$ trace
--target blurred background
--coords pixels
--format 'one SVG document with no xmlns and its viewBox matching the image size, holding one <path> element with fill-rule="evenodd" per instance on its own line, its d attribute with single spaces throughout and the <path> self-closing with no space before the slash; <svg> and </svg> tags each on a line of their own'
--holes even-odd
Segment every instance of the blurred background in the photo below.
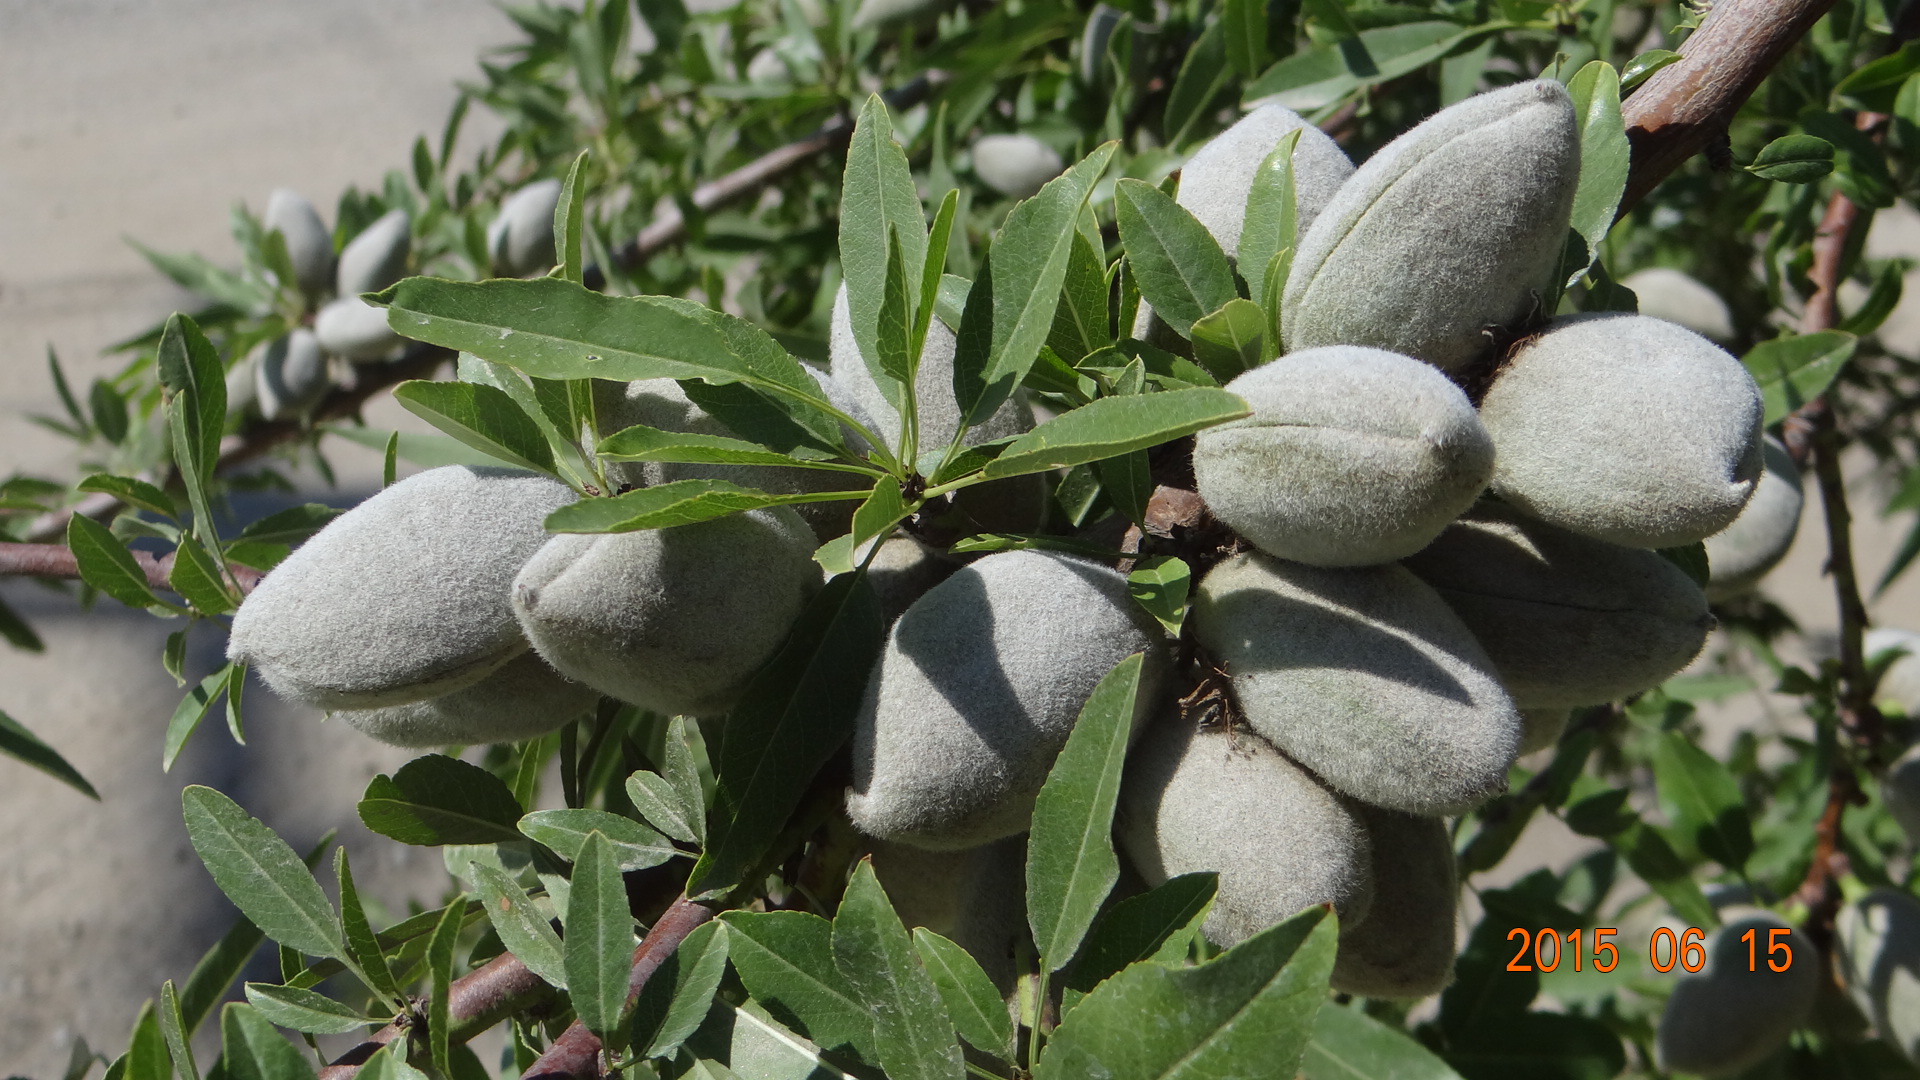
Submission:
<svg viewBox="0 0 1920 1080">
<path fill-rule="evenodd" d="M 0 478 L 18 471 L 74 479 L 68 443 L 32 424 L 27 415 L 60 410 L 45 363 L 51 345 L 81 385 L 121 364 L 102 350 L 194 301 L 154 271 L 125 240 L 232 261 L 227 212 L 236 199 L 259 211 L 273 187 L 294 187 L 324 207 L 349 183 L 375 188 L 386 169 L 404 165 L 415 136 L 438 133 L 456 92 L 485 50 L 515 37 L 509 21 L 484 0 L 0 0 Z M 0 594 L 32 620 L 48 644 L 39 656 L 0 649 L 0 706 L 60 750 L 102 792 L 99 804 L 10 760 L 0 764 L 0 1074 L 54 1080 L 66 1073 L 77 1042 L 117 1051 L 139 1006 L 165 978 L 181 980 L 234 916 L 187 845 L 177 794 L 186 783 L 215 784 L 302 848 L 338 828 L 380 924 L 405 913 L 408 900 L 434 901 L 446 885 L 438 853 L 371 837 L 357 822 L 353 807 L 368 778 L 413 756 L 284 706 L 258 687 L 247 697 L 247 747 L 220 736 L 197 738 L 169 775 L 159 769 L 161 735 L 180 694 L 158 664 L 168 624 L 107 601 L 83 616 L 71 595 L 20 581 L 0 581 Z M 1816 497 L 1810 489 L 1799 541 L 1765 588 L 1790 615 L 1815 634 L 1836 625 Z M 1598 845 L 1541 814 L 1512 858 L 1476 884 L 1501 885 L 1540 865 L 1563 866 Z M 332 441 L 337 487 L 302 473 L 306 498 L 348 505 L 378 486 L 379 455 Z M 1716 754 L 1741 725 L 1805 723 L 1756 689 L 1702 706 Z M 1863 493 L 1856 528 L 1863 580 L 1876 581 L 1908 526 L 1876 517 L 1884 492 Z M 1920 256 L 1920 218 L 1904 208 L 1881 213 L 1868 244 L 1871 257 Z M 1891 350 L 1920 355 L 1920 271 L 1908 276 L 1908 301 L 1880 333 Z M 1920 629 L 1920 575 L 1910 575 L 1873 606 L 1877 623 Z M 225 644 L 210 632 L 191 643 L 188 677 L 216 668 Z M 499 129 L 478 109 L 462 133 L 467 156 Z M 374 427 L 420 429 L 385 399 L 367 417 Z"/>
</svg>

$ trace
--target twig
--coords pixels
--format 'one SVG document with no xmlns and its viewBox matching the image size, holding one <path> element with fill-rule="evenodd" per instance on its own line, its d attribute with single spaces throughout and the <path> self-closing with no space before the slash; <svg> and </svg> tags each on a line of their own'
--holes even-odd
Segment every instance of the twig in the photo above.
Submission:
<svg viewBox="0 0 1920 1080">
<path fill-rule="evenodd" d="M 0 577 L 20 576 L 67 579 L 80 579 L 77 557 L 64 544 L 0 544 Z M 143 551 L 131 551 L 131 555 L 144 574 L 150 587 L 157 589 L 172 589 L 169 580 L 175 558 L 172 553 L 162 556 Z M 259 571 L 235 564 L 229 567 L 242 594 L 250 593 L 264 575 Z"/>
<path fill-rule="evenodd" d="M 1734 115 L 1784 55 L 1830 9 L 1836 0 L 1720 0 L 1706 20 L 1680 47 L 1682 59 L 1658 71 L 1622 104 L 1631 150 L 1631 166 L 1627 188 L 1619 212 L 1624 215 L 1670 173 L 1725 132 Z"/>
<path fill-rule="evenodd" d="M 481 967 L 452 982 L 449 991 L 450 1036 L 454 1042 L 462 1042 L 511 1015 L 551 998 L 553 990 L 510 953 L 502 953 Z M 411 1017 L 385 1027 L 346 1052 L 320 1071 L 318 1080 L 350 1080 L 364 1062 L 385 1045 L 408 1034 L 415 1027 Z"/>
<path fill-rule="evenodd" d="M 687 200 L 696 210 L 704 214 L 753 194 L 824 151 L 840 149 L 850 141 L 854 125 L 852 118 L 841 116 L 807 137 L 779 147 L 735 170 L 695 188 Z M 615 264 L 625 269 L 637 266 L 659 252 L 684 240 L 688 231 L 688 220 L 678 207 L 668 208 L 640 231 L 636 238 L 612 253 Z M 928 71 L 897 88 L 882 95 L 890 109 L 899 110 L 916 106 L 949 80 L 945 71 Z"/>
<path fill-rule="evenodd" d="M 626 1006 L 630 1010 L 654 972 L 666 961 L 693 930 L 713 918 L 717 912 L 713 905 L 688 899 L 683 895 L 674 902 L 649 931 L 634 953 Z M 576 1019 L 522 1075 L 523 1080 L 557 1080 L 562 1077 L 589 1080 L 599 1075 L 600 1041 Z"/>
</svg>

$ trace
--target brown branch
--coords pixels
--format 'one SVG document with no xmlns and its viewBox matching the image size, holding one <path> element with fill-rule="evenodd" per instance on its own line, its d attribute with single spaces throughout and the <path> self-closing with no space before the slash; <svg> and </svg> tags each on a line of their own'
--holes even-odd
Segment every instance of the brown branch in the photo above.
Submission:
<svg viewBox="0 0 1920 1080">
<path fill-rule="evenodd" d="M 77 580 L 81 577 L 77 559 L 69 548 L 61 544 L 9 544 L 0 544 L 0 577 L 20 576 Z M 174 554 L 156 556 L 146 551 L 131 551 L 131 555 L 144 574 L 149 586 L 157 590 L 172 590 L 169 580 L 174 564 Z M 251 568 L 233 564 L 230 568 L 236 584 L 243 595 L 252 591 L 264 574 Z"/>
<path fill-rule="evenodd" d="M 683 895 L 674 902 L 649 931 L 635 951 L 626 1004 L 630 1011 L 653 973 L 666 961 L 693 930 L 718 914 L 714 905 L 690 900 Z M 586 1080 L 599 1076 L 600 1041 L 576 1019 L 522 1075 L 523 1080 L 558 1080 L 565 1077 Z"/>
<path fill-rule="evenodd" d="M 1680 165 L 1725 133 L 1735 114 L 1786 53 L 1833 5 L 1836 0 L 1720 0 L 1711 14 L 1679 49 L 1682 59 L 1658 71 L 1622 103 L 1632 153 L 1629 180 L 1619 211 L 1625 214 Z"/>
<path fill-rule="evenodd" d="M 453 981 L 449 989 L 450 1038 L 455 1042 L 463 1042 L 507 1017 L 549 999 L 554 991 L 510 953 L 502 953 L 471 973 Z M 351 1080 L 361 1065 L 383 1046 L 411 1032 L 415 1026 L 412 1016 L 390 1024 L 343 1054 L 320 1071 L 318 1080 Z"/>
<path fill-rule="evenodd" d="M 851 139 L 855 121 L 843 115 L 806 137 L 780 147 L 716 179 L 696 187 L 687 200 L 697 212 L 706 213 L 754 194 L 819 154 L 844 148 Z M 614 264 L 623 268 L 634 267 L 686 238 L 688 230 L 687 218 L 677 206 L 666 210 L 641 230 L 637 237 L 613 253 Z M 931 70 L 882 95 L 890 109 L 898 111 L 919 104 L 949 80 L 947 73 Z"/>
</svg>

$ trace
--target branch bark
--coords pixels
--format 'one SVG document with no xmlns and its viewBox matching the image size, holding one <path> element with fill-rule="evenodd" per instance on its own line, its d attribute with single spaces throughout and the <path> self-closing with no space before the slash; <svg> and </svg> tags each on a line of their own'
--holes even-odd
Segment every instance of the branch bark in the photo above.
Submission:
<svg viewBox="0 0 1920 1080">
<path fill-rule="evenodd" d="M 1736 112 L 1792 46 L 1834 5 L 1835 0 L 1719 0 L 1711 14 L 1680 48 L 1682 59 L 1654 73 L 1622 106 L 1632 152 L 1628 185 L 1619 210 L 1622 216 L 1684 162 L 1726 132 Z"/>
<path fill-rule="evenodd" d="M 62 544 L 0 544 L 0 577 L 23 576 L 78 580 L 80 576 L 77 559 L 69 548 Z M 174 563 L 174 554 L 156 556 L 146 551 L 132 551 L 132 556 L 153 589 L 171 591 L 169 580 Z M 233 564 L 230 569 L 241 593 L 250 593 L 265 574 L 251 568 Z"/>
<path fill-rule="evenodd" d="M 481 967 L 454 981 L 449 988 L 450 1035 L 455 1042 L 462 1042 L 511 1015 L 551 999 L 554 991 L 510 953 L 500 954 Z M 318 1080 L 351 1080 L 361 1065 L 383 1046 L 410 1033 L 415 1025 L 410 1018 L 390 1024 L 340 1056 L 320 1071 Z"/>
</svg>

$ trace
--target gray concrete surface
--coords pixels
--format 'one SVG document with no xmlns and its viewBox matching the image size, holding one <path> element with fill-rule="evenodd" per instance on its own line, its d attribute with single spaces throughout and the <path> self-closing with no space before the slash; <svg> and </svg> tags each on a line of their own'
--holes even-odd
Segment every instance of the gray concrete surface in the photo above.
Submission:
<svg viewBox="0 0 1920 1080">
<path fill-rule="evenodd" d="M 227 210 L 238 199 L 259 210 L 273 186 L 294 186 L 327 211 L 346 184 L 376 185 L 385 169 L 404 165 L 416 134 L 437 138 L 458 80 L 474 77 L 481 50 L 515 38 L 511 23 L 484 0 L 0 0 L 0 477 L 18 470 L 73 477 L 69 447 L 24 418 L 59 408 L 43 365 L 51 342 L 80 384 L 120 364 L 100 351 L 192 301 L 152 271 L 123 238 L 234 262 Z M 378 840 L 358 825 L 353 805 L 368 778 L 413 756 L 281 704 L 258 686 L 248 699 L 249 745 L 242 750 L 211 720 L 170 775 L 159 771 L 160 737 L 180 693 L 157 665 L 168 624 L 105 600 L 92 615 L 30 583 L 8 582 L 0 594 L 32 615 L 49 648 L 39 657 L 0 648 L 0 707 L 59 748 L 103 793 L 98 805 L 15 763 L 0 762 L 0 1032 L 0 1075 L 58 1078 L 75 1037 L 117 1054 L 139 1005 L 168 977 L 180 981 L 233 917 L 186 842 L 178 791 L 187 782 L 216 784 L 300 846 L 335 827 L 352 847 L 363 888 L 398 918 L 410 900 L 433 903 L 444 880 L 437 853 Z M 364 486 L 379 470 L 373 454 L 340 453 L 344 483 Z M 193 669 L 203 673 L 219 662 L 219 635 L 209 629 L 194 650 Z M 498 130 L 477 112 L 465 148 Z"/>
</svg>

